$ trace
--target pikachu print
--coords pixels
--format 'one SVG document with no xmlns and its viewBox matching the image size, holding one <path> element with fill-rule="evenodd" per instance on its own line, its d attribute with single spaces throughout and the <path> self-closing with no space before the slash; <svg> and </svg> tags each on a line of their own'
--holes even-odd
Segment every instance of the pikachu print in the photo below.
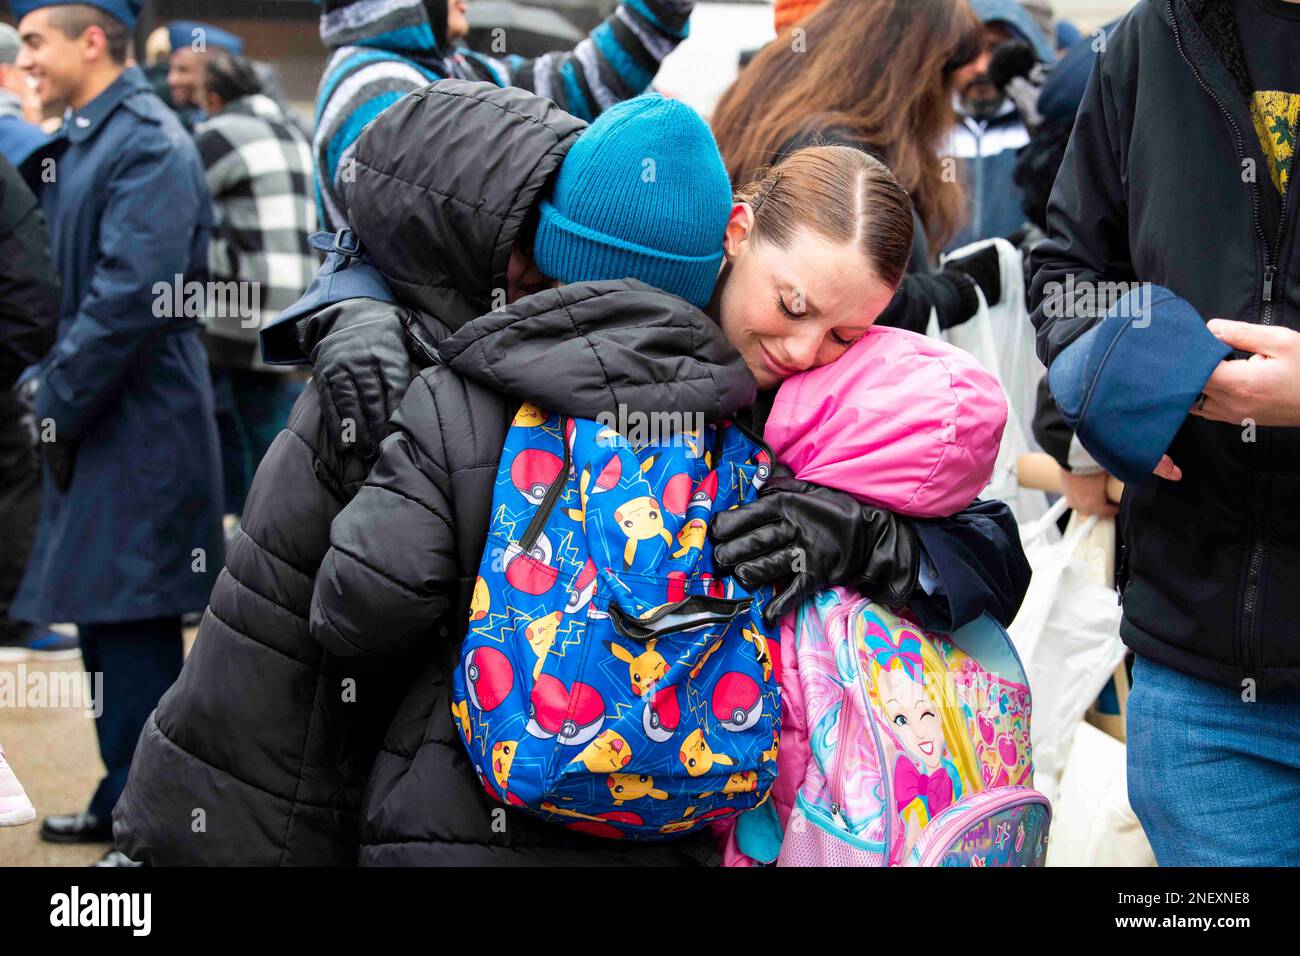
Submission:
<svg viewBox="0 0 1300 956">
<path fill-rule="evenodd" d="M 508 434 L 494 489 L 489 539 L 468 601 L 469 630 L 454 677 L 453 717 L 482 785 L 495 799 L 576 831 L 612 839 L 671 840 L 764 801 L 775 777 L 780 716 L 778 635 L 761 622 L 770 589 L 751 591 L 715 570 L 707 530 L 712 514 L 753 501 L 771 469 L 771 453 L 759 440 L 731 422 L 706 424 L 635 443 L 606 424 L 560 416 L 527 402 L 518 409 Z"/>
</svg>

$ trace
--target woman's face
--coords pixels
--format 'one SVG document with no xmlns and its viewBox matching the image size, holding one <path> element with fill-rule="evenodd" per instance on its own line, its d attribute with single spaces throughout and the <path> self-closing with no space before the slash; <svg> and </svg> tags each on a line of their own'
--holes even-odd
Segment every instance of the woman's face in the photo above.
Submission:
<svg viewBox="0 0 1300 956">
<path fill-rule="evenodd" d="M 836 244 L 803 229 L 786 250 L 752 236 L 753 215 L 748 204 L 738 203 L 733 209 L 723 246 L 729 270 L 722 276 L 712 309 L 730 343 L 738 350 L 763 391 L 774 388 L 790 375 L 833 362 L 872 325 L 894 296 L 894 289 L 873 275 L 867 260 L 853 243 Z"/>
</svg>

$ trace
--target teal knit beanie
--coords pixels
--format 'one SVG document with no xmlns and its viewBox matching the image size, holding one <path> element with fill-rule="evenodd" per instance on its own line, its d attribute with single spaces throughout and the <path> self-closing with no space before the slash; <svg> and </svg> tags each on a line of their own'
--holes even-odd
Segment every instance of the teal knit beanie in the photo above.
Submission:
<svg viewBox="0 0 1300 956">
<path fill-rule="evenodd" d="M 709 128 L 694 110 L 678 101 L 650 93 L 616 104 L 600 115 L 579 138 L 564 159 L 549 200 L 542 200 L 534 251 L 537 266 L 548 277 L 564 282 L 634 278 L 703 307 L 712 295 L 723 256 L 723 239 L 732 204 L 732 191 L 722 158 Z"/>
</svg>

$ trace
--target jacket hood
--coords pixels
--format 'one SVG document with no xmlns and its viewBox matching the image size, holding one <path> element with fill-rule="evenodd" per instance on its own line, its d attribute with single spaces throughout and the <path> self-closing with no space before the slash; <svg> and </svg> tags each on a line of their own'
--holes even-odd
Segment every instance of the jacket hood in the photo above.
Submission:
<svg viewBox="0 0 1300 956">
<path fill-rule="evenodd" d="M 506 308 L 476 318 L 439 345 L 440 360 L 455 371 L 485 386 L 554 411 L 586 419 L 608 414 L 700 413 L 708 423 L 728 417 L 754 404 L 758 383 L 715 323 L 688 302 L 634 280 L 613 280 L 562 286 L 529 296 Z"/>
<path fill-rule="evenodd" d="M 779 462 L 791 468 L 797 478 L 844 491 L 864 502 L 912 517 L 947 517 L 963 510 L 980 494 L 992 476 L 1009 411 L 998 379 L 965 351 L 941 341 L 899 329 L 874 326 L 837 361 L 787 378 L 778 391 L 763 434 Z"/>
<path fill-rule="evenodd" d="M 1052 43 L 1035 20 L 1032 14 L 1020 4 L 1018 0 L 972 0 L 971 7 L 983 24 L 1001 23 L 1011 28 L 1021 39 L 1030 44 L 1040 62 L 1052 64 L 1056 62 L 1056 52 Z"/>
<path fill-rule="evenodd" d="M 407 54 L 436 54 L 445 47 L 448 16 L 447 0 L 324 0 L 319 26 L 322 43 L 328 48 L 335 49 L 347 46 L 365 46 Z"/>
<path fill-rule="evenodd" d="M 356 141 L 354 178 L 342 186 L 350 225 L 400 301 L 432 316 L 452 330 L 493 308 L 494 290 L 503 290 L 511 248 L 585 123 L 559 109 L 550 101 L 519 89 L 458 80 L 445 80 L 406 96 L 381 114 Z"/>
</svg>

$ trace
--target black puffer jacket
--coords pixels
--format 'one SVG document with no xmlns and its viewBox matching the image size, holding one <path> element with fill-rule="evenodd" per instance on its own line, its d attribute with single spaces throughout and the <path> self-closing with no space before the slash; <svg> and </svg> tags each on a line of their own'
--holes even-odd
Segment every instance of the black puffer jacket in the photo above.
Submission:
<svg viewBox="0 0 1300 956">
<path fill-rule="evenodd" d="M 42 359 L 53 343 L 59 316 L 60 284 L 51 262 L 49 242 L 43 214 L 34 195 L 8 160 L 0 155 L 0 393 L 7 393 L 24 369 Z"/>
<path fill-rule="evenodd" d="M 368 164 L 374 156 L 419 167 L 430 186 L 404 193 L 404 204 L 358 208 L 355 225 L 364 243 L 386 250 L 383 266 L 403 305 L 360 297 L 337 303 L 277 330 L 295 333 L 313 362 L 318 387 L 306 390 L 258 470 L 241 523 L 182 675 L 161 701 L 142 734 L 126 789 L 114 813 L 115 845 L 134 859 L 160 865 L 352 865 L 357 859 L 357 815 L 364 782 L 389 719 L 411 680 L 411 671 L 381 673 L 325 653 L 308 634 L 307 617 L 314 576 L 327 549 L 330 522 L 364 481 L 382 429 L 418 369 L 432 362 L 432 347 L 461 323 L 490 309 L 491 289 L 502 286 L 513 237 L 584 124 L 530 93 L 450 81 L 406 98 L 359 140 L 359 181 L 367 186 L 385 176 Z M 482 160 L 484 143 L 494 143 L 495 163 Z"/>
<path fill-rule="evenodd" d="M 375 764 L 362 823 L 363 864 L 586 864 L 690 862 L 681 844 L 637 845 L 586 837 L 501 806 L 486 796 L 467 759 L 450 711 L 450 683 L 456 652 L 468 626 L 470 600 L 488 530 L 494 484 L 507 430 L 522 399 L 565 414 L 589 419 L 615 408 L 633 413 L 699 413 L 712 422 L 752 405 L 756 382 L 716 324 L 686 302 L 632 280 L 570 285 L 538 294 L 470 323 L 439 346 L 442 364 L 421 372 L 393 420 L 395 429 L 365 485 L 334 523 L 312 604 L 312 633 L 332 652 L 378 662 L 425 659 L 432 664 L 413 688 Z M 696 850 L 706 837 L 685 844 Z"/>
<path fill-rule="evenodd" d="M 525 398 L 590 417 L 619 403 L 648 411 L 701 411 L 712 420 L 753 403 L 755 381 L 715 324 L 683 301 L 629 280 L 546 291 L 464 324 L 463 306 L 476 300 L 488 314 L 523 219 L 534 198 L 526 156 L 538 129 L 536 100 L 524 92 L 446 81 L 398 103 L 360 139 L 356 156 L 357 180 L 348 193 L 351 218 L 373 261 L 401 298 L 440 317 L 455 333 L 438 348 L 442 363 L 420 374 L 392 422 L 396 428 L 366 484 L 336 525 L 317 589 L 315 634 L 328 650 L 376 666 L 419 672 L 403 700 L 372 771 L 362 822 L 363 864 L 677 864 L 693 862 L 681 845 L 623 845 L 577 834 L 502 807 L 483 793 L 453 728 L 449 700 L 451 665 L 467 625 L 470 596 L 487 531 L 492 489 L 507 427 Z M 562 155 L 581 124 L 551 132 L 556 156 Z M 468 291 L 464 302 L 443 301 L 451 282 Z"/>
<path fill-rule="evenodd" d="M 1048 208 L 1048 239 L 1034 249 L 1033 299 L 1040 357 L 1048 364 L 1099 319 L 1095 302 L 1111 283 L 1151 282 L 1166 286 L 1189 301 L 1202 315 L 1300 329 L 1300 248 L 1295 195 L 1284 203 L 1272 183 L 1248 105 L 1250 88 L 1231 0 L 1142 0 L 1122 20 L 1097 58 Z M 1261 690 L 1300 688 L 1300 589 L 1296 585 L 1300 545 L 1300 428 L 1257 428 L 1253 441 L 1243 440 L 1243 426 L 1188 416 L 1168 452 L 1184 474 L 1178 483 L 1153 477 L 1126 487 L 1120 511 L 1130 573 L 1123 594 L 1122 638 L 1139 654 L 1197 677 L 1240 689 L 1248 678 Z M 1065 299 L 1072 287 L 1083 301 Z M 1242 175 L 1252 165 L 1259 176 Z"/>
<path fill-rule="evenodd" d="M 167 691 L 142 731 L 124 793 L 114 811 L 114 844 L 131 858 L 155 865 L 351 865 L 356 854 L 356 819 L 364 778 L 390 715 L 399 683 L 329 658 L 308 635 L 307 613 L 314 574 L 327 547 L 329 523 L 364 480 L 369 462 L 333 441 L 317 390 L 306 389 L 256 472 L 238 534 L 230 545 L 193 648 L 176 683 Z M 387 328 L 395 307 L 370 300 L 357 300 L 320 318 L 321 340 L 316 371 L 362 383 L 376 401 L 398 402 L 415 368 L 400 338 L 374 334 Z"/>
<path fill-rule="evenodd" d="M 363 489 L 335 521 L 312 601 L 312 633 L 333 654 L 381 666 L 391 661 L 422 668 L 400 707 L 371 774 L 362 820 L 362 864 L 668 864 L 694 861 L 708 836 L 658 846 L 628 845 L 581 836 L 502 806 L 486 796 L 471 767 L 450 713 L 450 680 L 487 531 L 493 484 L 507 428 L 522 400 L 587 418 L 619 407 L 650 412 L 698 411 L 711 421 L 753 406 L 756 383 L 714 322 L 681 300 L 628 280 L 572 285 L 532 296 L 469 322 L 438 346 L 440 364 L 421 372 L 393 421 L 395 429 Z M 460 182 L 509 173 L 510 163 L 484 164 L 480 136 L 468 120 L 458 156 L 443 140 L 431 159 L 423 130 L 430 121 L 418 100 L 406 99 L 363 137 L 352 217 L 366 230 L 369 255 L 407 300 L 433 304 L 441 278 L 428 272 L 448 264 L 477 281 L 490 254 L 500 270 L 515 233 L 508 223 L 502 242 L 493 205 L 427 199 L 429 177 Z M 1006 621 L 1018 606 L 1029 574 L 1006 507 L 978 503 L 965 514 L 917 528 L 947 592 L 934 609 L 935 618 L 967 620 L 986 609 Z M 402 235 L 386 241 L 379 230 L 403 218 L 403 210 L 414 210 Z M 444 250 L 440 234 L 460 237 L 455 250 Z"/>
</svg>

